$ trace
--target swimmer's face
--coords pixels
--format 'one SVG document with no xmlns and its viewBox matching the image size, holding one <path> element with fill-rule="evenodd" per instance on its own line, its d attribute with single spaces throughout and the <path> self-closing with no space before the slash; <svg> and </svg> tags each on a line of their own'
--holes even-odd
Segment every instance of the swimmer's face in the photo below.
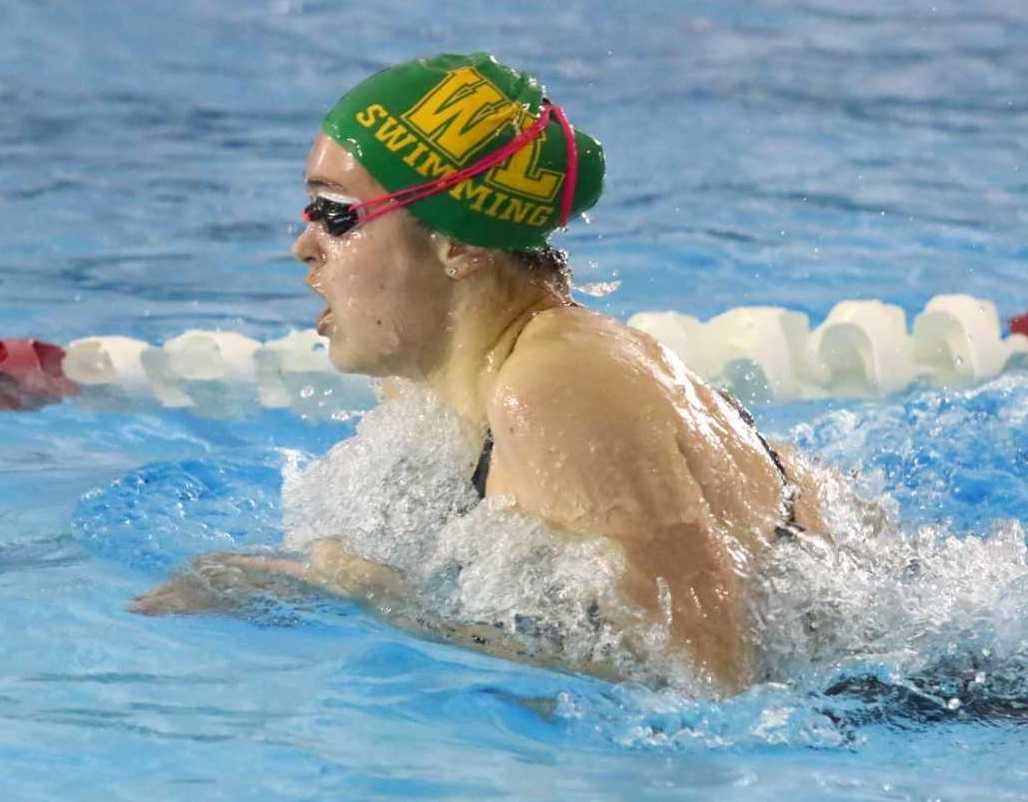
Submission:
<svg viewBox="0 0 1028 802">
<path fill-rule="evenodd" d="M 308 266 L 307 284 L 326 300 L 328 306 L 317 321 L 318 332 L 329 338 L 331 362 L 340 370 L 379 376 L 396 375 L 422 379 L 432 360 L 446 323 L 453 282 L 448 280 L 432 238 L 405 210 L 401 209 L 340 234 L 329 232 L 341 228 L 324 219 L 311 220 L 292 246 L 293 255 Z M 305 177 L 311 201 L 321 200 L 318 210 L 339 210 L 334 204 L 356 203 L 386 194 L 385 190 L 345 148 L 320 132 L 307 158 Z"/>
</svg>

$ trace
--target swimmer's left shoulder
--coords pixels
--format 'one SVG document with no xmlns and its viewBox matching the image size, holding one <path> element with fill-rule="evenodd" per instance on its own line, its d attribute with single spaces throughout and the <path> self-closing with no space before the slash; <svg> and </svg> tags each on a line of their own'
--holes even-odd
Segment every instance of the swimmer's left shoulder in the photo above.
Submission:
<svg viewBox="0 0 1028 802">
<path fill-rule="evenodd" d="M 511 494 L 521 508 L 566 529 L 610 536 L 623 541 L 646 539 L 678 523 L 695 521 L 702 498 L 678 446 L 676 412 L 655 372 L 660 369 L 647 343 L 615 320 L 580 309 L 559 309 L 539 314 L 529 325 L 498 374 L 486 409 L 494 439 L 493 466 L 486 492 Z"/>
<path fill-rule="evenodd" d="M 660 465 L 680 456 L 675 445 L 676 419 L 660 382 L 655 379 L 650 354 L 640 352 L 640 343 L 619 322 L 585 310 L 561 310 L 541 314 L 529 326 L 499 373 L 486 409 L 500 462 L 533 470 L 548 462 L 563 465 L 565 474 L 579 473 L 612 486 L 621 470 L 631 473 L 637 464 Z"/>
<path fill-rule="evenodd" d="M 545 310 L 534 315 L 522 332 L 518 341 L 519 348 L 523 345 L 560 342 L 566 345 L 585 344 L 585 341 L 597 336 L 634 339 L 636 332 L 613 318 L 583 307 L 565 306 Z"/>
<path fill-rule="evenodd" d="M 635 374 L 648 365 L 655 365 L 661 358 L 661 348 L 651 337 L 606 315 L 580 307 L 559 307 L 536 314 L 523 330 L 518 339 L 516 348 L 504 368 L 510 376 L 524 370 L 533 373 L 541 364 L 556 368 L 563 363 L 574 372 L 587 368 L 599 370 L 613 377 L 629 378 L 628 374 Z"/>
<path fill-rule="evenodd" d="M 497 375 L 495 402 L 532 400 L 552 405 L 564 396 L 574 403 L 582 415 L 588 408 L 618 406 L 623 402 L 633 407 L 646 396 L 658 390 L 646 365 L 653 364 L 657 354 L 636 331 L 607 316 L 581 308 L 563 307 L 539 313 L 527 324 L 518 339 L 516 348 Z M 597 398 L 595 394 L 606 389 L 605 398 Z"/>
</svg>

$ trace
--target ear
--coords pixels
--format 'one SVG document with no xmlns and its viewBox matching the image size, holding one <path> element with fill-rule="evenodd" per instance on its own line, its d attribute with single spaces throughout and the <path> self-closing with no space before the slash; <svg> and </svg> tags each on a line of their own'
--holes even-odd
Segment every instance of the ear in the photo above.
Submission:
<svg viewBox="0 0 1028 802">
<path fill-rule="evenodd" d="M 452 280 L 461 280 L 479 271 L 489 264 L 490 258 L 488 249 L 468 245 L 451 239 L 434 231 L 431 236 L 436 255 L 446 274 Z"/>
</svg>

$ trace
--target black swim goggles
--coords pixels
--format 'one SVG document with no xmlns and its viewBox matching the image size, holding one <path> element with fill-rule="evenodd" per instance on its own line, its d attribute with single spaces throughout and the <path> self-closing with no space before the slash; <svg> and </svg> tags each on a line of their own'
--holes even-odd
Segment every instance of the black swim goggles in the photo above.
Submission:
<svg viewBox="0 0 1028 802">
<path fill-rule="evenodd" d="M 303 209 L 303 219 L 307 222 L 323 221 L 327 232 L 332 236 L 341 236 L 354 228 L 359 221 L 359 215 L 353 208 L 352 204 L 334 201 L 319 195 Z"/>
</svg>

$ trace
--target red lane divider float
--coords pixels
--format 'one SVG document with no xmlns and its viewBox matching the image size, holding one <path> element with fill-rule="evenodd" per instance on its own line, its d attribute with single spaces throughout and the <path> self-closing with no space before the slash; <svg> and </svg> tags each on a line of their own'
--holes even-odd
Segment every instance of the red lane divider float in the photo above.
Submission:
<svg viewBox="0 0 1028 802">
<path fill-rule="evenodd" d="M 1027 312 L 1011 319 L 1010 324 L 1010 334 L 1019 334 L 1028 337 L 1028 312 Z"/>
<path fill-rule="evenodd" d="M 9 338 L 0 340 L 0 410 L 33 409 L 78 393 L 78 385 L 63 375 L 62 364 L 65 352 L 60 346 L 33 339 Z"/>
</svg>

